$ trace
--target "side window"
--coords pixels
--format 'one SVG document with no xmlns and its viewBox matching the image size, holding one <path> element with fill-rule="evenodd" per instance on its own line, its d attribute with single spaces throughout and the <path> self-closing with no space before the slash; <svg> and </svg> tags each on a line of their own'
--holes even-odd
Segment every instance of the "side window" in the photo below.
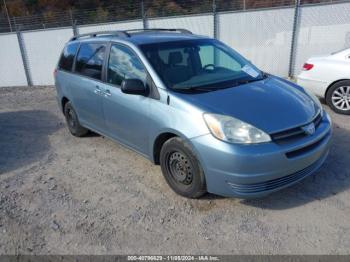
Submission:
<svg viewBox="0 0 350 262">
<path fill-rule="evenodd" d="M 58 67 L 59 69 L 68 71 L 72 71 L 72 68 L 74 60 L 75 55 L 79 46 L 79 43 L 75 42 L 75 43 L 68 44 L 64 49 L 59 62 Z"/>
<path fill-rule="evenodd" d="M 140 79 L 146 84 L 147 75 L 143 65 L 137 56 L 129 48 L 119 45 L 112 45 L 111 47 L 109 60 L 108 63 L 107 81 L 108 83 L 120 86 L 124 79 Z"/>
<path fill-rule="evenodd" d="M 79 50 L 76 61 L 76 66 L 75 71 L 83 75 L 96 79 L 100 80 L 102 75 L 103 62 L 106 46 L 102 44 L 96 43 L 82 43 Z"/>
</svg>

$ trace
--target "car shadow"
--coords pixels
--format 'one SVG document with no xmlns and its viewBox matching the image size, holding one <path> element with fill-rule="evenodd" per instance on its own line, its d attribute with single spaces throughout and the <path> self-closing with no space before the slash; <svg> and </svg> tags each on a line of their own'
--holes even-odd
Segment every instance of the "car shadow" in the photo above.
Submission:
<svg viewBox="0 0 350 262">
<path fill-rule="evenodd" d="M 101 135 L 97 133 L 90 130 L 89 130 L 87 134 L 82 137 L 85 138 L 98 137 L 102 136 Z"/>
<path fill-rule="evenodd" d="M 48 136 L 60 128 L 59 119 L 53 114 L 47 111 L 39 110 L 30 110 L 26 111 L 20 111 L 4 112 L 0 113 L 0 175 L 17 169 L 21 167 L 26 166 L 42 158 L 50 148 Z"/>
</svg>

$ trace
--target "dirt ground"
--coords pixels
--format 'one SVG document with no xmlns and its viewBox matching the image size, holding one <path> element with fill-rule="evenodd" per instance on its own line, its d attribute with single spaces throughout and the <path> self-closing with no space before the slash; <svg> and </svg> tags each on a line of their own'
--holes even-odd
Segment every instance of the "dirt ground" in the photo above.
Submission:
<svg viewBox="0 0 350 262">
<path fill-rule="evenodd" d="M 55 100 L 55 90 L 51 87 L 21 88 L 0 88 L 0 254 L 199 254 L 350 254 L 350 116 L 335 115 L 325 106 L 333 118 L 334 138 L 330 156 L 320 171 L 295 186 L 258 200 L 240 200 L 208 195 L 198 200 L 185 199 L 172 192 L 163 178 L 159 166 L 155 166 L 141 156 L 101 136 L 93 135 L 83 138 L 77 138 L 70 135 Z"/>
</svg>

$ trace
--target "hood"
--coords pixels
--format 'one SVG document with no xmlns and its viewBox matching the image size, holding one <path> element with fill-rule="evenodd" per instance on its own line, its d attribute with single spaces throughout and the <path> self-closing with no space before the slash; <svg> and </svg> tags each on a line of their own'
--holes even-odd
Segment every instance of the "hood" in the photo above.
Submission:
<svg viewBox="0 0 350 262">
<path fill-rule="evenodd" d="M 248 123 L 270 134 L 306 124 L 311 121 L 319 109 L 313 100 L 304 92 L 302 88 L 292 83 L 276 77 L 269 77 L 263 80 L 225 89 L 202 93 L 190 94 L 176 93 L 183 99 L 199 107 L 205 112 L 222 114 L 231 116 Z"/>
</svg>

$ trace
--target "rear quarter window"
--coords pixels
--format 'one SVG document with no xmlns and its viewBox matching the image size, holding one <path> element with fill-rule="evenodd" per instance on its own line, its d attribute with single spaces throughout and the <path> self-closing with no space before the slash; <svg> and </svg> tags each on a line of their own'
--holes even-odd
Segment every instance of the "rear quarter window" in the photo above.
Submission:
<svg viewBox="0 0 350 262">
<path fill-rule="evenodd" d="M 68 44 L 64 49 L 59 62 L 58 68 L 62 70 L 68 71 L 72 71 L 72 68 L 74 60 L 75 55 L 79 46 L 79 43 L 70 43 L 72 44 Z"/>
</svg>

